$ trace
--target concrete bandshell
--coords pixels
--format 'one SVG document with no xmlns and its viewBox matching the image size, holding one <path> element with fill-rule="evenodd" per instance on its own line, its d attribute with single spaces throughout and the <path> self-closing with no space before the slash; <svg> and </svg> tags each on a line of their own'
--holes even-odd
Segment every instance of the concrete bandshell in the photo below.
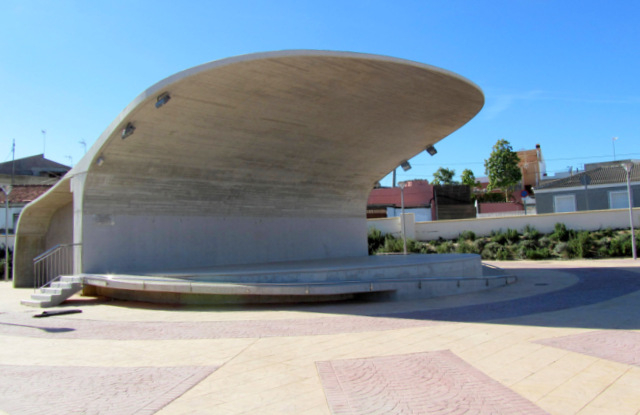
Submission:
<svg viewBox="0 0 640 415">
<path fill-rule="evenodd" d="M 75 263 L 76 273 L 143 272 L 222 265 L 366 256 L 366 201 L 372 185 L 400 163 L 432 145 L 467 123 L 483 107 L 484 97 L 478 86 L 455 74 L 429 65 L 383 56 L 343 52 L 297 50 L 253 54 L 207 63 L 167 77 L 138 96 L 109 126 L 83 159 L 49 192 L 25 208 L 17 229 L 14 285 L 29 286 L 34 276 L 29 261 L 48 247 L 46 241 L 57 240 L 51 233 L 51 219 L 60 211 L 73 212 L 73 243 L 82 244 Z M 163 107 L 156 108 L 157 97 L 167 92 L 171 98 Z M 123 140 L 121 132 L 130 122 L 136 130 Z"/>
</svg>

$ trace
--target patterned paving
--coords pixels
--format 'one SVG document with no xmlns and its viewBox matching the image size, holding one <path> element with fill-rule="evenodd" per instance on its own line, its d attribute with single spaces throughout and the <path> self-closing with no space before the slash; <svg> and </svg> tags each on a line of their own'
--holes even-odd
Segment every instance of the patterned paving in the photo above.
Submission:
<svg viewBox="0 0 640 415">
<path fill-rule="evenodd" d="M 401 318 L 352 316 L 301 319 L 226 321 L 188 322 L 114 322 L 57 318 L 35 319 L 25 315 L 6 315 L 0 315 L 0 334 L 17 336 L 64 339 L 144 340 L 247 338 L 276 337 L 318 335 L 371 331 L 392 330 L 404 328 L 432 326 L 442 323 L 425 320 L 417 320 Z"/>
<path fill-rule="evenodd" d="M 126 415 L 133 414 L 142 415 L 153 414 L 181 395 L 215 371 L 217 367 L 147 367 L 129 368 L 97 367 L 46 367 L 0 366 L 0 408 L 13 415 L 70 415 L 75 414 Z"/>
<path fill-rule="evenodd" d="M 640 332 L 614 330 L 604 331 L 605 330 L 588 333 L 559 337 L 537 341 L 537 343 L 568 350 L 584 354 L 625 364 L 640 366 Z"/>
<path fill-rule="evenodd" d="M 360 359 L 336 360 L 316 363 L 331 411 L 335 415 L 382 414 L 540 414 L 546 413 L 529 401 L 475 369 L 449 351 L 433 352 Z"/>
<path fill-rule="evenodd" d="M 599 303 L 640 290 L 640 280 L 635 273 L 622 270 L 593 270 L 583 269 L 576 273 L 580 279 L 579 283 L 562 290 L 528 297 L 491 303 L 433 310 L 425 310 L 369 316 L 347 315 L 339 317 L 301 319 L 189 322 L 121 322 L 85 320 L 60 317 L 44 319 L 32 319 L 28 313 L 10 313 L 0 314 L 0 334 L 30 337 L 70 339 L 99 339 L 122 340 L 250 338 L 318 335 L 391 330 L 405 328 L 431 326 L 448 322 L 481 322 L 495 320 L 502 320 L 567 309 Z M 632 316 L 617 319 L 619 326 L 607 328 L 625 328 L 636 323 L 636 319 Z M 571 321 L 573 327 L 588 326 L 596 321 Z M 606 284 L 602 283 L 602 276 L 606 276 Z"/>
</svg>

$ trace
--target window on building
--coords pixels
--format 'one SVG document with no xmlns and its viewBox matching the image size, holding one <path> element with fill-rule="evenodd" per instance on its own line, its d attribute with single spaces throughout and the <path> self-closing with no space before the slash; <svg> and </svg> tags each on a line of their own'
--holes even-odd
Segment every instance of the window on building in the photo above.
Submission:
<svg viewBox="0 0 640 415">
<path fill-rule="evenodd" d="M 575 212 L 576 210 L 576 202 L 575 195 L 559 195 L 554 197 L 554 213 Z"/>
<path fill-rule="evenodd" d="M 610 209 L 617 209 L 628 208 L 629 206 L 628 200 L 628 196 L 626 191 L 610 191 L 609 194 L 609 205 Z"/>
</svg>

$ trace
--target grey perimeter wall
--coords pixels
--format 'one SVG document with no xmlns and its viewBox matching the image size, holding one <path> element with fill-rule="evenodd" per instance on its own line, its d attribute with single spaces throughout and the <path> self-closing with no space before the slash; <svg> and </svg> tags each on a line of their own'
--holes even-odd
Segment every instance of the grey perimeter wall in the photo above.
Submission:
<svg viewBox="0 0 640 415">
<path fill-rule="evenodd" d="M 456 239 L 464 231 L 472 231 L 478 236 L 488 236 L 493 231 L 510 229 L 516 229 L 521 232 L 529 225 L 543 233 L 552 233 L 556 223 L 564 223 L 569 229 L 580 230 L 621 229 L 630 228 L 629 209 L 608 209 L 606 210 L 550 214 L 543 214 L 520 216 L 457 220 L 421 222 L 406 221 L 406 233 L 410 239 L 415 234 L 415 239 L 421 241 L 435 240 L 441 237 L 445 239 Z M 400 218 L 388 218 L 386 219 L 373 219 L 368 221 L 369 227 L 378 229 L 385 234 L 389 233 L 400 236 Z M 640 208 L 633 208 L 634 227 L 640 226 Z"/>
<path fill-rule="evenodd" d="M 367 255 L 366 220 L 359 218 L 330 219 L 294 218 L 204 217 L 87 215 L 84 220 L 83 271 L 89 273 L 157 272 L 234 264 L 245 264 Z"/>
</svg>

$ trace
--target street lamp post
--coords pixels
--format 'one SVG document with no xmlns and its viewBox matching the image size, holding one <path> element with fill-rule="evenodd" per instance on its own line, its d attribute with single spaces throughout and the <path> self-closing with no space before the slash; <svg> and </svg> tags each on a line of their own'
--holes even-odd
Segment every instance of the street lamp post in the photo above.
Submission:
<svg viewBox="0 0 640 415">
<path fill-rule="evenodd" d="M 404 255 L 407 255 L 407 251 L 406 236 L 405 227 L 404 204 L 404 192 L 405 182 L 399 182 L 398 185 L 400 187 L 401 193 L 401 228 L 403 243 L 403 251 Z"/>
<path fill-rule="evenodd" d="M 12 188 L 10 185 L 5 185 L 0 187 L 5 195 L 5 253 L 4 276 L 4 280 L 7 281 L 9 277 L 8 276 L 9 265 L 8 242 L 8 235 L 9 213 L 9 196 L 11 192 Z"/>
<path fill-rule="evenodd" d="M 633 219 L 633 208 L 631 190 L 630 181 L 631 172 L 633 168 L 633 162 L 627 162 L 623 164 L 623 166 L 626 172 L 627 186 L 629 209 L 629 215 L 631 234 L 632 249 L 633 259 L 636 260 L 637 258 L 636 247 L 634 226 Z"/>
</svg>

